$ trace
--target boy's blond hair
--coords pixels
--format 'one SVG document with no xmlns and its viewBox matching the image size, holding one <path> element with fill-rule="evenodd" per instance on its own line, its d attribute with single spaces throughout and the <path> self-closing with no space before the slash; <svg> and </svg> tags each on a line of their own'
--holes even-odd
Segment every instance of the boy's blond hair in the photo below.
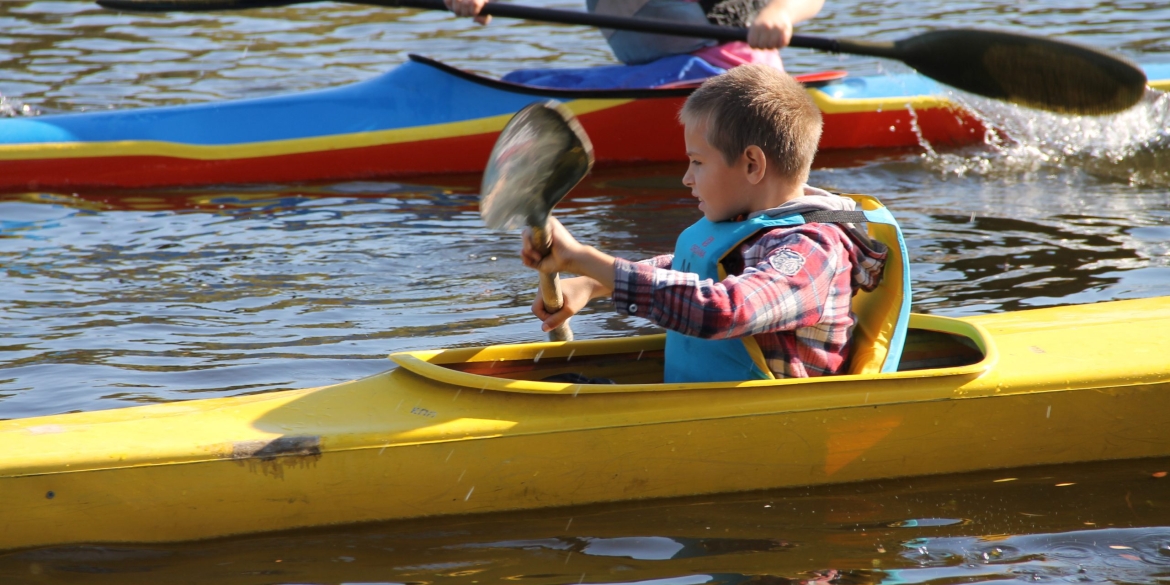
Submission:
<svg viewBox="0 0 1170 585">
<path fill-rule="evenodd" d="M 729 165 L 733 165 L 750 145 L 756 145 L 764 152 L 768 164 L 780 172 L 782 176 L 803 182 L 807 179 L 822 131 L 821 113 L 802 85 L 790 76 L 771 67 L 760 65 L 742 65 L 705 81 L 686 101 L 679 115 L 680 122 L 694 124 L 707 120 L 707 141 L 721 153 Z"/>
</svg>

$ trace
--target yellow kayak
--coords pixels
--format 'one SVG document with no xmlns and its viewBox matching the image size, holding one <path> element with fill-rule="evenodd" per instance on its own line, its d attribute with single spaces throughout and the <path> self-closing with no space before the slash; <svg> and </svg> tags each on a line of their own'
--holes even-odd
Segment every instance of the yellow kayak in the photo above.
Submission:
<svg viewBox="0 0 1170 585">
<path fill-rule="evenodd" d="M 180 541 L 292 528 L 694 495 L 1048 464 L 1170 455 L 1170 296 L 989 315 L 958 319 L 913 314 L 899 372 L 806 379 L 710 384 L 661 384 L 663 336 L 414 352 L 389 356 L 400 367 L 368 378 L 320 388 L 0 422 L 0 549 L 83 543 Z M 612 379 L 616 384 L 578 384 L 540 381 L 565 372 Z"/>
</svg>

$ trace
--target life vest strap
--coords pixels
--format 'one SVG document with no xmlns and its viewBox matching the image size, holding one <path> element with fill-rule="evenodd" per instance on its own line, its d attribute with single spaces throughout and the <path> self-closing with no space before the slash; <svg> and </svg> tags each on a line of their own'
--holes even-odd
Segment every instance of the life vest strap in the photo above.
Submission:
<svg viewBox="0 0 1170 585">
<path fill-rule="evenodd" d="M 816 210 L 818 211 L 806 212 L 800 214 L 804 219 L 806 223 L 864 223 L 869 221 L 864 211 L 858 210 Z"/>
</svg>

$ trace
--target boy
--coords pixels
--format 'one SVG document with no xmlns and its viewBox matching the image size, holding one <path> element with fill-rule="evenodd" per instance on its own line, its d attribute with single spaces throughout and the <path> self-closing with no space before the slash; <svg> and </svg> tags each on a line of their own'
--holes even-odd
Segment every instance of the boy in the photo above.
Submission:
<svg viewBox="0 0 1170 585">
<path fill-rule="evenodd" d="M 820 113 L 802 86 L 789 76 L 766 66 L 746 65 L 710 79 L 692 94 L 680 113 L 690 165 L 682 181 L 697 199 L 704 218 L 683 232 L 674 253 L 634 264 L 577 242 L 559 222 L 550 219 L 552 246 L 548 255 L 541 258 L 526 237 L 521 257 L 526 266 L 548 273 L 564 271 L 583 276 L 563 280 L 564 308 L 549 315 L 539 297 L 532 307 L 547 332 L 579 311 L 591 298 L 612 295 L 617 312 L 644 317 L 667 329 L 666 382 L 720 381 L 778 377 L 807 377 L 841 373 L 847 368 L 854 317 L 850 302 L 856 290 L 873 290 L 880 280 L 887 249 L 848 223 L 799 223 L 792 215 L 855 208 L 854 201 L 805 186 L 822 128 Z"/>
</svg>

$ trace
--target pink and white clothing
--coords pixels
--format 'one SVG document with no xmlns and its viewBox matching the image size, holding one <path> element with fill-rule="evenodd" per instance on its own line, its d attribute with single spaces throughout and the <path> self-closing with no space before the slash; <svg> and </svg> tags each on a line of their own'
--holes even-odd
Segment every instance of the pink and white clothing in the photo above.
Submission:
<svg viewBox="0 0 1170 585">
<path fill-rule="evenodd" d="M 784 70 L 777 50 L 752 50 L 744 41 L 719 44 L 713 40 L 607 29 L 601 30 L 618 60 L 628 64 L 642 64 L 671 55 L 692 54 L 719 68 L 728 69 L 742 64 L 755 63 L 770 65 Z M 718 24 L 726 26 L 748 26 L 762 4 L 756 0 L 586 0 L 587 10 L 596 14 L 664 20 L 688 24 Z"/>
</svg>

